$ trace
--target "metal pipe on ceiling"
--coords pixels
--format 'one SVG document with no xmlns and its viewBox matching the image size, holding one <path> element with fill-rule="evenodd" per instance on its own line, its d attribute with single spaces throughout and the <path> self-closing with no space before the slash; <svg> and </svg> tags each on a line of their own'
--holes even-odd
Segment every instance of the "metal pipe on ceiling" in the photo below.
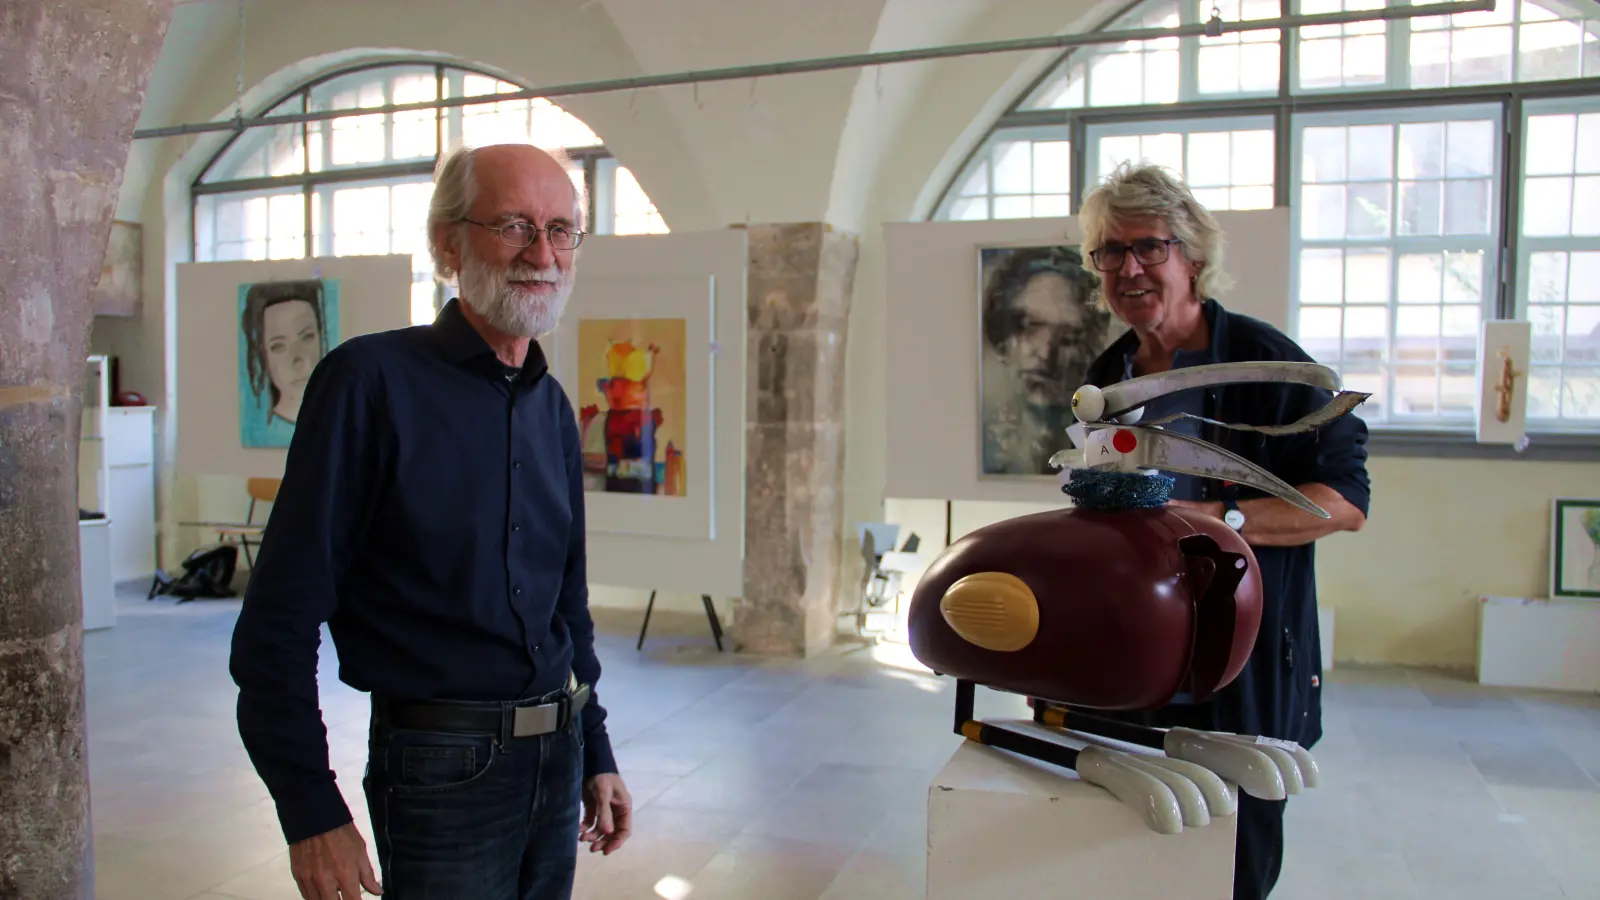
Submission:
<svg viewBox="0 0 1600 900">
<path fill-rule="evenodd" d="M 1451 2 L 1286 16 L 1277 18 L 1226 22 L 1215 16 L 1209 22 L 1167 27 L 1042 36 L 878 52 L 573 83 L 514 92 L 450 98 L 404 104 L 218 120 L 136 130 L 132 138 L 138 140 L 303 123 L 361 115 L 378 115 L 502 102 L 785 75 L 975 55 L 1070 48 L 1089 45 L 1218 35 L 1255 31 L 1345 24 L 1494 11 L 1497 0 L 1457 0 Z"/>
</svg>

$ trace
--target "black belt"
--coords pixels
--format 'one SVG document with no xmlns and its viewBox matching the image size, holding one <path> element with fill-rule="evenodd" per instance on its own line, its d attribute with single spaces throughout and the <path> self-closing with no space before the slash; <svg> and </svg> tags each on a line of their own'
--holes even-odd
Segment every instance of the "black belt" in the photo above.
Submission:
<svg viewBox="0 0 1600 900">
<path fill-rule="evenodd" d="M 590 698 L 590 687 L 573 681 L 568 688 L 554 694 L 527 700 L 498 702 L 488 701 L 412 700 L 373 697 L 374 715 L 383 723 L 396 728 L 435 732 L 497 735 L 503 738 L 520 738 L 537 736 L 565 729 L 579 714 Z"/>
</svg>

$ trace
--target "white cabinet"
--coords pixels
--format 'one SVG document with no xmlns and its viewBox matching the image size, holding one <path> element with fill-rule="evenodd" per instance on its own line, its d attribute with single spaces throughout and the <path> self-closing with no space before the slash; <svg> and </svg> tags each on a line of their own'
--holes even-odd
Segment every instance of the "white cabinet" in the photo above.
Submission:
<svg viewBox="0 0 1600 900">
<path fill-rule="evenodd" d="M 109 476 L 107 512 L 111 521 L 111 569 L 113 578 L 116 582 L 152 577 L 156 569 L 156 534 L 153 407 L 111 407 L 105 411 L 106 432 L 103 445 Z"/>
<path fill-rule="evenodd" d="M 79 520 L 80 548 L 80 574 L 82 582 L 83 627 L 85 631 L 113 627 L 116 621 L 114 586 L 111 570 L 110 526 L 107 520 Z"/>
</svg>

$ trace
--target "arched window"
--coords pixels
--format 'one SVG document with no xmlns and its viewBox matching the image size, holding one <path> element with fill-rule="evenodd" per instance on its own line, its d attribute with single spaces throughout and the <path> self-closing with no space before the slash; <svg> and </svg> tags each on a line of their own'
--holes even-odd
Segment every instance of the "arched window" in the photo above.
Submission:
<svg viewBox="0 0 1600 900">
<path fill-rule="evenodd" d="M 206 261 L 411 253 L 414 258 L 412 321 L 431 322 L 442 298 L 426 247 L 425 219 L 433 188 L 432 175 L 442 147 L 512 142 L 564 148 L 572 159 L 571 178 L 590 189 L 589 230 L 602 234 L 662 233 L 669 229 L 630 171 L 616 162 L 590 127 L 550 101 L 538 98 L 382 114 L 355 115 L 294 125 L 251 129 L 236 137 L 207 164 L 193 185 L 195 260 Z M 520 91 L 520 86 L 468 69 L 432 64 L 386 64 L 340 72 L 299 87 L 262 114 L 271 115 L 404 104 Z"/>
<path fill-rule="evenodd" d="M 1085 46 L 1067 53 L 996 122 L 945 188 L 932 218 L 953 220 L 1054 216 L 1075 213 L 1087 189 L 1123 161 L 1157 162 L 1184 176 L 1200 200 L 1215 209 L 1289 208 L 1291 223 L 1291 333 L 1316 358 L 1339 369 L 1349 386 L 1375 394 L 1360 410 L 1372 425 L 1464 430 L 1472 425 L 1476 400 L 1478 334 L 1485 318 L 1521 318 L 1534 322 L 1529 417 L 1533 430 L 1600 430 L 1600 5 L 1593 0 L 1502 0 L 1494 12 L 1275 30 Z M 1205 22 L 1214 7 L 1225 21 L 1403 5 L 1403 0 L 1163 0 L 1142 0 L 1105 22 L 1104 31 Z"/>
</svg>

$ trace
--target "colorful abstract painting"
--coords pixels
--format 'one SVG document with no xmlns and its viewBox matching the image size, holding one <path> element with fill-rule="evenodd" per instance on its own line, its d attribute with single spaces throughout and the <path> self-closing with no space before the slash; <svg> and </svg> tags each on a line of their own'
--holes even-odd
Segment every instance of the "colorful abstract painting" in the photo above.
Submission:
<svg viewBox="0 0 1600 900">
<path fill-rule="evenodd" d="M 637 318 L 633 319 L 581 319 L 578 323 L 578 402 L 586 490 L 599 492 L 686 497 L 685 455 L 700 450 L 686 443 L 686 320 L 679 318 Z"/>
</svg>

